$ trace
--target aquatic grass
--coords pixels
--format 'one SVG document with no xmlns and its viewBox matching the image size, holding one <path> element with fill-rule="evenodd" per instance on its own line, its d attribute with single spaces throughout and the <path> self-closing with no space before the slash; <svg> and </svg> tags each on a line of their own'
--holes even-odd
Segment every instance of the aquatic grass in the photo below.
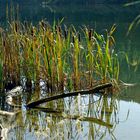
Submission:
<svg viewBox="0 0 140 140">
<path fill-rule="evenodd" d="M 80 62 L 79 58 L 80 54 L 79 41 L 77 34 L 77 32 L 75 28 L 73 27 L 74 32 L 73 30 L 72 35 L 72 41 L 71 45 L 73 48 L 72 47 L 73 51 L 72 49 L 73 53 L 72 51 L 73 63 L 73 77 L 74 83 L 73 81 L 75 90 L 78 88 L 79 82 L 78 82 L 80 78 L 79 75 L 80 77 L 79 72 L 79 64 L 80 64 L 79 60 Z"/>
<path fill-rule="evenodd" d="M 115 40 L 112 35 L 115 30 L 115 25 L 113 25 L 109 32 L 107 30 L 106 33 L 106 38 L 102 35 L 100 35 L 95 32 L 95 40 L 97 48 L 96 58 L 95 56 L 96 60 L 95 62 L 97 74 L 101 75 L 103 82 L 107 81 L 109 79 L 114 78 L 118 80 L 119 67 L 119 63 L 117 59 L 116 58 L 115 49 L 114 51 Z"/>
<path fill-rule="evenodd" d="M 3 46 L 2 50 L 3 54 L 3 59 L 2 57 L 3 61 L 4 73 L 5 78 L 12 78 L 8 80 L 10 80 L 16 82 L 18 82 L 19 78 L 18 75 L 19 77 L 18 73 L 19 75 L 19 62 L 17 61 L 19 61 L 18 57 L 19 59 L 18 54 L 18 48 L 16 44 L 17 40 L 16 42 L 16 38 L 15 41 L 12 35 L 5 35 L 5 37 L 3 39 Z"/>
<path fill-rule="evenodd" d="M 0 90 L 3 89 L 3 81 L 2 83 L 3 79 L 3 74 L 2 63 L 0 59 Z"/>
<path fill-rule="evenodd" d="M 92 86 L 93 73 L 94 61 L 94 56 L 93 51 L 95 48 L 94 39 L 92 38 L 93 36 L 93 30 L 91 29 L 87 29 L 89 28 L 85 27 L 85 31 L 84 32 L 86 41 L 87 49 L 86 60 L 89 76 L 89 86 Z"/>
<path fill-rule="evenodd" d="M 32 80 L 35 84 L 35 87 L 39 86 L 39 81 L 44 80 L 48 89 L 52 92 L 53 91 L 62 91 L 66 86 L 71 90 L 75 90 L 87 88 L 91 87 L 98 82 L 104 83 L 110 81 L 114 79 L 118 80 L 119 72 L 119 63 L 118 58 L 114 50 L 115 40 L 113 37 L 113 33 L 116 28 L 114 24 L 110 30 L 111 31 L 106 31 L 105 35 L 100 35 L 95 31 L 89 28 L 85 27 L 78 31 L 73 25 L 69 27 L 63 26 L 59 23 L 57 26 L 56 22 L 52 27 L 48 22 L 41 20 L 39 24 L 35 26 L 30 23 L 25 22 L 21 23 L 16 21 L 11 22 L 8 27 L 8 31 L 4 31 L 4 33 L 1 37 L 2 42 L 0 48 L 2 50 L 0 55 L 3 63 L 3 76 L 6 81 L 10 80 L 11 82 L 15 81 L 15 85 L 19 84 L 22 76 L 26 77 L 27 82 L 27 86 L 31 86 Z"/>
<path fill-rule="evenodd" d="M 59 88 L 60 86 L 62 90 L 63 88 L 64 79 L 63 76 L 64 78 L 63 73 L 64 75 L 63 71 L 63 67 L 62 54 L 62 53 L 64 45 L 63 44 L 62 31 L 60 26 L 57 26 L 56 29 L 56 41 L 55 39 L 56 43 L 56 46 L 55 46 L 57 57 L 57 68 L 58 78 Z"/>
</svg>

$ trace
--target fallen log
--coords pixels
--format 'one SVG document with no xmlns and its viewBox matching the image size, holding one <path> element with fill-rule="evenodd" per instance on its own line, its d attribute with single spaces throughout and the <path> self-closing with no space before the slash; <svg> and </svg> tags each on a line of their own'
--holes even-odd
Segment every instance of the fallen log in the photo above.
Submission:
<svg viewBox="0 0 140 140">
<path fill-rule="evenodd" d="M 64 98 L 74 96 L 78 96 L 80 94 L 81 95 L 85 95 L 98 93 L 102 90 L 106 88 L 112 87 L 112 84 L 110 83 L 107 83 L 99 85 L 96 86 L 91 89 L 90 89 L 79 91 L 70 92 L 65 94 L 65 93 L 58 95 L 42 99 L 32 102 L 26 105 L 28 106 L 25 107 L 29 108 L 33 108 L 43 103 L 49 102 L 55 100 Z"/>
</svg>

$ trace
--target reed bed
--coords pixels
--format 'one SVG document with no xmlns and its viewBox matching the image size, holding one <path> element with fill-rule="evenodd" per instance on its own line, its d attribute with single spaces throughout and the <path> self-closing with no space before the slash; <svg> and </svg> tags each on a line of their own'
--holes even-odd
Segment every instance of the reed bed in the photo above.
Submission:
<svg viewBox="0 0 140 140">
<path fill-rule="evenodd" d="M 103 83 L 112 81 L 112 79 L 118 80 L 119 74 L 119 63 L 118 58 L 114 50 L 115 42 L 113 35 L 114 30 L 117 28 L 113 25 L 109 31 L 105 31 L 104 36 L 91 29 L 85 26 L 77 30 L 74 26 L 66 27 L 68 26 L 63 26 L 59 23 L 57 24 L 51 25 L 47 22 L 42 20 L 39 24 L 35 26 L 30 23 L 26 22 L 22 23 L 18 21 L 14 21 L 10 23 L 6 29 L 1 30 L 0 39 L 0 86 L 1 90 L 2 90 L 21 84 L 22 79 L 24 78 L 26 82 L 25 86 L 27 89 L 33 87 L 33 82 L 36 89 L 39 85 L 40 81 L 44 81 L 44 83 L 47 88 L 47 90 L 51 92 L 56 91 L 61 91 L 65 89 L 69 91 L 82 89 L 89 88 L 98 83 Z"/>
</svg>

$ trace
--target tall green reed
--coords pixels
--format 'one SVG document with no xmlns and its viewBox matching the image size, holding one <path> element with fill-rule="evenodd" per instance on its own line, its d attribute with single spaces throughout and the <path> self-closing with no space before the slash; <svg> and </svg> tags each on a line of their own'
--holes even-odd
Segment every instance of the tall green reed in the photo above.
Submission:
<svg viewBox="0 0 140 140">
<path fill-rule="evenodd" d="M 113 37 L 113 33 L 115 30 L 115 26 L 111 26 L 113 27 L 108 32 L 107 30 L 105 35 L 101 35 L 91 29 L 89 29 L 86 27 L 80 30 L 76 30 L 74 26 L 66 27 L 67 26 L 62 27 L 60 23 L 52 26 L 48 22 L 41 20 L 38 25 L 34 26 L 30 23 L 21 23 L 18 21 L 14 21 L 9 24 L 8 29 L 1 37 L 2 42 L 0 47 L 1 51 L 1 59 L 3 63 L 3 75 L 5 79 L 10 75 L 11 81 L 15 81 L 16 84 L 19 83 L 22 76 L 26 77 L 27 80 L 30 84 L 33 80 L 38 87 L 40 80 L 44 80 L 48 88 L 52 91 L 59 90 L 63 90 L 67 86 L 70 90 L 74 90 L 92 87 L 96 82 L 102 82 L 100 83 L 111 81 L 112 78 L 118 80 L 119 72 L 119 64 L 117 56 L 114 50 L 115 40 Z"/>
</svg>

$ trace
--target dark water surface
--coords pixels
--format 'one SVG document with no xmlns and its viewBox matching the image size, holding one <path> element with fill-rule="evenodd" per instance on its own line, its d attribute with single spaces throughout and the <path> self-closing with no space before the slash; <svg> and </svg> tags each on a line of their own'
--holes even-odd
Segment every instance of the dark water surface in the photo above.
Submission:
<svg viewBox="0 0 140 140">
<path fill-rule="evenodd" d="M 63 23 L 67 25 L 73 24 L 77 27 L 84 25 L 90 26 L 98 31 L 98 32 L 103 33 L 105 29 L 109 29 L 114 23 L 117 25 L 117 29 L 115 33 L 116 45 L 116 49 L 119 51 L 126 51 L 129 57 L 129 61 L 131 65 L 127 65 L 125 59 L 120 58 L 120 68 L 121 70 L 120 79 L 128 83 L 137 83 L 135 86 L 129 87 L 123 90 L 117 99 L 115 98 L 103 98 L 93 104 L 89 104 L 91 98 L 95 101 L 100 97 L 88 97 L 85 100 L 85 97 L 79 97 L 74 100 L 67 99 L 64 101 L 53 102 L 46 105 L 49 106 L 53 109 L 62 109 L 64 113 L 48 113 L 41 111 L 34 110 L 28 111 L 23 104 L 22 111 L 16 115 L 10 116 L 6 116 L 0 115 L 0 124 L 2 127 L 2 131 L 3 137 L 8 140 L 31 140 L 74 139 L 86 139 L 94 139 L 103 139 L 108 140 L 112 139 L 123 140 L 136 140 L 140 138 L 140 132 L 139 134 L 140 126 L 140 80 L 140 36 L 139 27 L 134 29 L 128 37 L 126 34 L 128 27 L 131 22 L 139 13 L 139 8 L 135 7 L 124 7 L 120 5 L 105 5 L 101 4 L 93 5 L 46 5 L 46 3 L 42 1 L 36 1 L 32 2 L 28 1 L 19 2 L 19 10 L 20 20 L 24 21 L 25 20 L 33 22 L 35 24 L 42 19 L 47 19 L 51 24 L 55 20 L 60 20 L 64 17 Z M 70 118 L 67 114 L 92 117 L 94 118 L 98 118 L 106 122 L 105 127 L 102 122 L 92 121 L 89 118 L 85 121 L 80 121 Z M 0 0 L 0 22 L 1 26 L 4 26 L 6 18 L 5 9 L 6 5 Z M 0 102 L 1 108 L 6 108 L 8 111 L 8 106 L 4 104 L 3 98 Z M 22 97 L 23 102 L 24 104 L 25 97 Z M 111 127 L 107 126 L 110 124 L 114 125 Z M 35 97 L 33 97 L 35 101 Z"/>
</svg>

